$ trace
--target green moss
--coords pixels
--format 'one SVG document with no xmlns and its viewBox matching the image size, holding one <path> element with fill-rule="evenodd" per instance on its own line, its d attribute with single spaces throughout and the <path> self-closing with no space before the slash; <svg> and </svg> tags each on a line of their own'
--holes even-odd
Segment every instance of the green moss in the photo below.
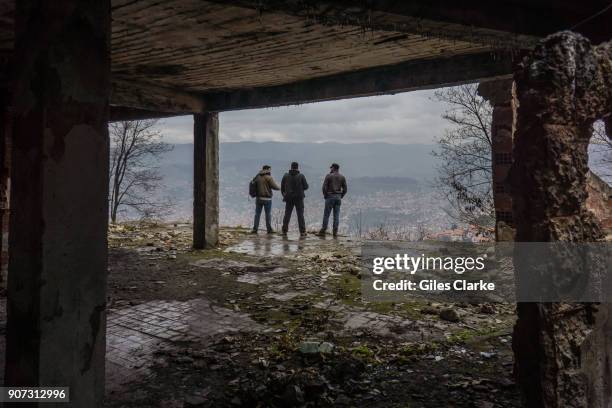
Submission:
<svg viewBox="0 0 612 408">
<path fill-rule="evenodd" d="M 391 302 L 373 302 L 375 303 L 368 304 L 367 309 L 374 312 L 384 314 L 389 314 L 393 311 L 395 310 L 395 303 Z"/>
<path fill-rule="evenodd" d="M 503 335 L 508 334 L 510 323 L 507 327 L 484 327 L 476 330 L 468 329 L 464 329 L 451 333 L 451 335 L 447 337 L 447 342 L 451 343 L 455 343 L 475 345 L 479 343 L 485 342 L 493 337 L 497 337 Z"/>
<path fill-rule="evenodd" d="M 345 274 L 338 279 L 330 281 L 331 288 L 338 300 L 345 304 L 352 306 L 361 305 L 361 302 L 355 299 L 360 299 L 361 295 L 361 281 L 355 276 L 349 274 Z"/>
<path fill-rule="evenodd" d="M 358 346 L 351 349 L 351 353 L 356 356 L 363 357 L 367 359 L 369 359 L 373 357 L 374 356 L 374 352 L 373 351 L 369 349 L 367 345 L 360 345 L 362 346 Z"/>
<path fill-rule="evenodd" d="M 451 334 L 447 339 L 449 342 L 454 343 L 464 343 L 476 336 L 478 336 L 478 331 L 468 329 L 464 329 L 459 331 L 458 331 Z"/>
<path fill-rule="evenodd" d="M 296 352 L 298 348 L 298 344 L 300 340 L 294 333 L 293 329 L 289 329 L 286 333 L 279 338 L 278 341 L 269 346 L 269 350 L 271 357 L 277 360 L 282 360 L 288 355 Z"/>
</svg>

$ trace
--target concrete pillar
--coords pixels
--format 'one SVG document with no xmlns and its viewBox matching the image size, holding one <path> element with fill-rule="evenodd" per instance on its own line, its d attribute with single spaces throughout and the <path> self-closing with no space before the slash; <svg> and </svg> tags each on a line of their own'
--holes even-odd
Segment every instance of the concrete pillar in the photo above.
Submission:
<svg viewBox="0 0 612 408">
<path fill-rule="evenodd" d="M 219 226 L 219 148 L 218 133 L 219 125 L 217 112 L 208 112 L 194 115 L 194 203 L 193 226 L 193 248 L 198 249 L 213 247 L 218 244 Z"/>
<path fill-rule="evenodd" d="M 109 143 L 107 125 L 110 82 L 110 0 L 21 0 L 16 2 L 15 71 L 12 85 L 14 117 L 13 134 L 9 277 L 8 282 L 8 312 L 5 382 L 7 386 L 69 386 L 72 407 L 102 407 L 104 394 L 105 334 L 105 312 L 107 268 L 108 180 Z"/>
<path fill-rule="evenodd" d="M 493 193 L 495 212 L 495 235 L 497 241 L 512 241 L 514 237 L 512 214 L 512 202 L 508 179 L 508 174 L 513 160 L 512 155 L 514 133 L 516 128 L 516 103 L 515 86 L 512 79 L 480 82 L 477 92 L 493 106 L 491 133 L 492 150 L 491 154 L 492 164 Z"/>
<path fill-rule="evenodd" d="M 4 109 L 0 113 L 0 287 L 6 288 L 8 271 L 8 260 L 9 256 L 8 245 L 10 206 L 10 178 L 11 156 L 11 145 L 12 119 L 9 112 L 8 101 L 8 92 L 3 92 L 1 98 L 0 109 Z"/>
<path fill-rule="evenodd" d="M 517 242 L 596 242 L 604 239 L 601 227 L 594 214 L 586 208 L 589 141 L 592 135 L 592 125 L 595 120 L 609 115 L 612 108 L 612 95 L 609 91 L 612 77 L 612 42 L 594 47 L 583 36 L 566 31 L 549 36 L 540 42 L 515 75 L 518 104 L 518 127 L 515 135 L 514 160 L 510 175 Z M 516 372 L 526 407 L 571 407 L 606 408 L 612 404 L 612 303 L 518 303 L 513 339 Z M 529 261 L 515 254 L 514 264 L 517 281 L 532 271 Z M 580 272 L 590 275 L 577 282 L 596 282 L 606 271 L 585 269 Z M 547 255 L 557 257 L 557 265 L 565 265 L 567 253 L 550 251 Z M 575 270 L 575 263 L 566 262 L 570 269 Z M 609 262 L 599 266 L 609 269 Z"/>
</svg>

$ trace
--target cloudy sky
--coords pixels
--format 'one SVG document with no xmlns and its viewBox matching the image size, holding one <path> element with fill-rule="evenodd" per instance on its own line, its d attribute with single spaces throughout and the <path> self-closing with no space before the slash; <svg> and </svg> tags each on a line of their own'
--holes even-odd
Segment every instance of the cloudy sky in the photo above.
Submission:
<svg viewBox="0 0 612 408">
<path fill-rule="evenodd" d="M 368 142 L 407 143 L 432 143 L 433 138 L 444 131 L 445 123 L 440 117 L 445 108 L 442 104 L 433 100 L 433 91 L 417 91 L 393 95 L 359 98 L 286 107 L 226 112 L 220 113 L 220 138 L 222 142 L 249 141 L 320 142 L 334 141 L 344 143 Z M 173 118 L 164 119 L 161 125 L 166 142 L 174 143 L 192 143 L 193 122 L 191 116 Z"/>
</svg>

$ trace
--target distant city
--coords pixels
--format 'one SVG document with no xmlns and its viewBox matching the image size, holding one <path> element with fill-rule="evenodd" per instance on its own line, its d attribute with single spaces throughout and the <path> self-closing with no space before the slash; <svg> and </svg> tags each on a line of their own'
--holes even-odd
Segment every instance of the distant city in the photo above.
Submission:
<svg viewBox="0 0 612 408">
<path fill-rule="evenodd" d="M 271 165 L 273 176 L 278 184 L 292 161 L 297 160 L 310 185 L 305 202 L 305 216 L 308 230 L 312 231 L 320 229 L 324 204 L 321 189 L 322 181 L 332 162 L 338 162 L 341 166 L 340 172 L 347 176 L 349 191 L 341 206 L 341 233 L 362 238 L 416 240 L 424 237 L 441 240 L 464 241 L 477 241 L 482 239 L 470 226 L 459 223 L 448 214 L 448 204 L 440 200 L 431 183 L 436 175 L 436 158 L 430 154 L 437 147 L 432 144 L 357 143 L 353 144 L 327 143 L 231 142 L 220 145 L 220 221 L 222 226 L 239 226 L 251 228 L 253 220 L 254 199 L 248 196 L 248 184 L 265 163 Z M 171 197 L 173 204 L 170 213 L 164 217 L 169 220 L 191 220 L 192 214 L 193 144 L 175 144 L 173 149 L 160 160 L 159 169 L 164 178 L 163 186 L 157 193 L 160 198 Z M 284 206 L 280 192 L 274 192 L 272 226 L 280 231 Z M 297 229 L 297 222 L 294 215 L 290 228 Z"/>
<path fill-rule="evenodd" d="M 248 196 L 248 182 L 261 168 L 262 164 L 271 164 L 273 177 L 279 183 L 291 161 L 297 160 L 310 185 L 305 202 L 305 216 L 308 230 L 320 229 L 324 203 L 321 190 L 322 181 L 332 162 L 338 162 L 341 166 L 340 170 L 348 179 L 349 192 L 342 204 L 341 233 L 365 237 L 398 236 L 405 239 L 414 239 L 424 232 L 431 234 L 458 227 L 445 211 L 444 203 L 440 202 L 431 186 L 435 173 L 435 158 L 430 155 L 435 146 L 422 144 L 402 145 L 379 143 L 347 144 L 327 143 L 234 142 L 220 144 L 220 225 L 252 227 L 254 200 Z M 161 196 L 172 197 L 174 204 L 169 219 L 190 219 L 192 215 L 192 164 L 193 146 L 189 144 L 178 144 L 160 161 L 160 170 L 164 177 L 164 188 L 157 193 Z M 278 191 L 273 199 L 273 228 L 280 229 L 284 205 Z M 291 227 L 297 229 L 297 221 L 293 219 Z"/>
</svg>

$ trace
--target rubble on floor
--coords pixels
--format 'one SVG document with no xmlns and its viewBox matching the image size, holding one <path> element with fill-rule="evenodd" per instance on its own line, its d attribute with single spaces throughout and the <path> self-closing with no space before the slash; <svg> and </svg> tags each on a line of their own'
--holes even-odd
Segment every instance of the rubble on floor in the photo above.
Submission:
<svg viewBox="0 0 612 408">
<path fill-rule="evenodd" d="M 248 235 L 245 229 L 223 229 L 220 249 L 201 251 L 190 250 L 191 230 L 187 224 L 126 225 L 111 226 L 109 291 L 112 301 L 109 316 L 109 381 L 120 382 L 121 388 L 108 384 L 107 407 L 315 407 L 324 406 L 421 407 L 519 407 L 518 393 L 511 378 L 512 363 L 510 333 L 514 318 L 514 306 L 502 304 L 446 304 L 422 301 L 410 303 L 370 303 L 361 299 L 359 242 L 329 238 L 268 235 Z M 113 348 L 122 350 L 124 361 L 117 357 Z M 139 349 L 137 342 L 146 339 Z"/>
</svg>

